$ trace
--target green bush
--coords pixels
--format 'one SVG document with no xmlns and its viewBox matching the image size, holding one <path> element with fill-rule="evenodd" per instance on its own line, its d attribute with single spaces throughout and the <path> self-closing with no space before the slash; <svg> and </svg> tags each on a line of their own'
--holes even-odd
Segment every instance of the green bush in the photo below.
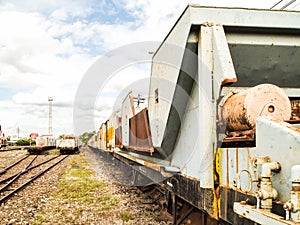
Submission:
<svg viewBox="0 0 300 225">
<path fill-rule="evenodd" d="M 97 133 L 94 131 L 92 132 L 86 132 L 80 135 L 79 137 L 80 141 L 84 144 L 87 144 L 88 140 L 95 134 Z"/>
<path fill-rule="evenodd" d="M 28 138 L 24 138 L 20 139 L 14 143 L 14 145 L 19 146 L 25 146 L 32 145 L 36 145 L 36 141 L 34 140 L 32 140 Z"/>
</svg>

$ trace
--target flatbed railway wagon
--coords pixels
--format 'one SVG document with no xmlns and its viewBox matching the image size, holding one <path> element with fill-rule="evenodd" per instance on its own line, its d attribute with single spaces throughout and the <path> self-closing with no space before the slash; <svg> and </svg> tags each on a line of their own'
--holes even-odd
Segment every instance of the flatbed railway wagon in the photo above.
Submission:
<svg viewBox="0 0 300 225">
<path fill-rule="evenodd" d="M 36 141 L 36 145 L 34 146 L 30 146 L 26 147 L 27 151 L 31 154 L 40 154 L 44 151 L 46 150 L 55 149 L 56 147 L 56 142 L 55 138 L 51 135 L 40 135 L 42 136 L 37 137 Z"/>
<path fill-rule="evenodd" d="M 131 165 L 135 165 L 135 170 L 161 185 L 165 193 L 165 204 L 168 210 L 173 216 L 174 224 L 279 224 L 300 224 L 300 96 L 300 12 L 226 8 L 214 8 L 189 5 L 185 10 L 153 56 L 149 94 L 149 103 L 142 123 L 148 123 L 150 131 L 146 138 L 151 138 L 149 151 L 136 146 L 131 149 L 130 144 L 120 143 L 120 147 L 110 146 L 109 151 L 113 150 L 113 156 Z M 128 129 L 137 129 L 139 120 L 132 116 Z M 142 131 L 132 132 L 123 126 L 122 133 L 133 135 Z"/>
</svg>

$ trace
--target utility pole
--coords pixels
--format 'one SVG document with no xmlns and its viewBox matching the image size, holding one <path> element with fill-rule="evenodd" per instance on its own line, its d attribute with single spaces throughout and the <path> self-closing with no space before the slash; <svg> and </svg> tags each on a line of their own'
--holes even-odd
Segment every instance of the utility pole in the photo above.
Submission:
<svg viewBox="0 0 300 225">
<path fill-rule="evenodd" d="M 138 97 L 133 97 L 134 101 L 137 102 L 137 108 L 139 108 L 140 104 L 141 104 L 142 102 L 143 104 L 146 99 L 140 96 L 142 95 L 138 94 Z"/>
<path fill-rule="evenodd" d="M 52 135 L 52 107 L 53 97 L 48 97 L 49 107 L 49 119 L 48 130 L 48 134 L 51 135 Z"/>
</svg>

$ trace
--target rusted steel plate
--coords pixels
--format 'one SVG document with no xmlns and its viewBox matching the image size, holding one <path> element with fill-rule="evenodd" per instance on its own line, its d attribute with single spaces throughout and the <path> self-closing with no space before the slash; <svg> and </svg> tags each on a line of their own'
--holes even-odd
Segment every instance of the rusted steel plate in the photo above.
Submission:
<svg viewBox="0 0 300 225">
<path fill-rule="evenodd" d="M 115 154 L 117 155 L 121 155 L 121 156 L 137 163 L 141 165 L 143 165 L 152 169 L 156 171 L 160 172 L 162 171 L 164 166 L 160 165 L 159 164 L 148 161 L 138 158 L 123 151 L 116 151 Z"/>
<path fill-rule="evenodd" d="M 122 141 L 122 126 L 119 126 L 115 131 L 115 146 L 121 148 L 123 148 Z"/>
<path fill-rule="evenodd" d="M 129 148 L 134 150 L 148 152 L 152 154 L 154 150 L 152 146 L 152 142 L 151 137 L 149 126 L 147 109 L 143 109 L 129 120 L 130 132 Z"/>
</svg>

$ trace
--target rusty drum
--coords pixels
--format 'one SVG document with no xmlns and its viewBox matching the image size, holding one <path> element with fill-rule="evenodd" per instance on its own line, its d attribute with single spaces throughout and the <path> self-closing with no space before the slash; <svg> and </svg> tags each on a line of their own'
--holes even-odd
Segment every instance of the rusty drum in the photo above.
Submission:
<svg viewBox="0 0 300 225">
<path fill-rule="evenodd" d="M 245 90 L 239 91 L 239 90 L 228 93 L 224 98 L 220 105 L 219 112 L 223 123 L 226 127 L 226 132 L 235 132 L 240 131 L 253 130 L 256 124 L 256 120 L 258 116 L 265 116 L 273 120 L 280 121 L 288 120 L 291 115 L 291 105 L 288 97 L 281 88 L 275 85 L 269 84 L 262 84 Z"/>
</svg>

